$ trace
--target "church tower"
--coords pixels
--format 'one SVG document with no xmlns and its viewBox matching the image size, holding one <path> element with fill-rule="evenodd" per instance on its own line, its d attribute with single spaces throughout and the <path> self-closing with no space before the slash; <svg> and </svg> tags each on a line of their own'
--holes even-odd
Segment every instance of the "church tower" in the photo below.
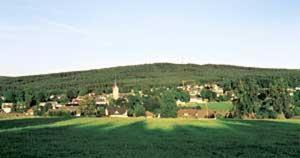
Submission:
<svg viewBox="0 0 300 158">
<path fill-rule="evenodd" d="M 114 86 L 112 87 L 113 93 L 113 99 L 115 100 L 119 99 L 119 89 L 117 85 L 116 76 L 115 79 Z"/>
</svg>

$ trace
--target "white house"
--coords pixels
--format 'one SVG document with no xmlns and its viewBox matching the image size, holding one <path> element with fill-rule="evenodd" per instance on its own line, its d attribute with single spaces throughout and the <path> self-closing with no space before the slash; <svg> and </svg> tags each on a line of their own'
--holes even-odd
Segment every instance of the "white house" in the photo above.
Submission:
<svg viewBox="0 0 300 158">
<path fill-rule="evenodd" d="M 212 91 L 213 91 L 218 95 L 216 96 L 224 95 L 224 91 L 223 88 L 219 87 L 217 84 L 213 84 L 212 87 Z"/>
<path fill-rule="evenodd" d="M 7 113 L 11 113 L 12 112 L 13 104 L 14 103 L 3 103 L 1 107 L 4 112 Z"/>
<path fill-rule="evenodd" d="M 103 95 L 99 95 L 101 96 L 97 96 L 95 100 L 96 100 L 96 105 L 109 105 L 109 101 L 107 96 Z"/>
</svg>

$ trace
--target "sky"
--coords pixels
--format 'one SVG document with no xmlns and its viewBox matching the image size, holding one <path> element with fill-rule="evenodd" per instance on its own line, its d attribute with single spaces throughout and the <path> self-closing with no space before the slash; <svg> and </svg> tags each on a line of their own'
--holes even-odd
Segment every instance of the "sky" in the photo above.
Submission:
<svg viewBox="0 0 300 158">
<path fill-rule="evenodd" d="M 0 76 L 18 76 L 82 70 L 119 66 L 161 62 L 207 64 L 225 64 L 258 67 L 300 69 L 300 0 L 183 0 L 78 0 L 2 0 L 0 4 Z"/>
</svg>

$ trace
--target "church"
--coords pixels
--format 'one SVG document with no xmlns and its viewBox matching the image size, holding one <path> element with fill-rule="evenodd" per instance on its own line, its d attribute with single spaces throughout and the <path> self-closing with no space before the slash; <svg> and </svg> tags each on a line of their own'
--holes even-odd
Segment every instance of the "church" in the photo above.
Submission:
<svg viewBox="0 0 300 158">
<path fill-rule="evenodd" d="M 113 117 L 128 117 L 127 112 L 127 111 L 126 107 L 122 106 L 123 107 L 118 106 L 111 105 L 107 106 L 105 110 L 106 116 Z M 114 83 L 114 84 L 112 88 L 112 97 L 114 100 L 118 100 L 120 97 L 119 91 L 119 87 L 117 86 L 117 82 L 116 77 Z"/>
<path fill-rule="evenodd" d="M 112 95 L 114 100 L 120 99 L 119 98 L 119 87 L 118 89 L 116 78 L 113 86 L 112 89 Z"/>
</svg>

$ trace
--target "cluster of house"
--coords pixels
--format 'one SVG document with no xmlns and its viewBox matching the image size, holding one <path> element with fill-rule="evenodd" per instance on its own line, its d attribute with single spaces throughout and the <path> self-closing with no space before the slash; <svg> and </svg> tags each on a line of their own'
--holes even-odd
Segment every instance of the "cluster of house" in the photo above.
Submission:
<svg viewBox="0 0 300 158">
<path fill-rule="evenodd" d="M 219 86 L 216 84 L 207 84 L 203 85 L 186 85 L 177 87 L 177 88 L 188 92 L 190 96 L 190 102 L 188 103 L 196 103 L 200 104 L 207 103 L 208 101 L 207 99 L 201 98 L 201 91 L 205 89 L 210 89 L 211 91 L 216 93 L 217 97 L 226 95 L 225 94 L 223 88 Z M 186 104 L 186 102 L 182 102 L 179 100 L 177 100 L 177 106 L 185 106 Z"/>
<path fill-rule="evenodd" d="M 130 95 L 134 95 L 134 92 L 128 93 L 120 93 L 117 84 L 116 79 L 112 88 L 112 94 L 107 94 L 97 95 L 94 93 L 89 93 L 88 96 L 94 99 L 97 106 L 101 106 L 105 107 L 105 115 L 112 117 L 128 117 L 127 112 L 127 108 L 123 107 L 110 106 L 110 99 L 116 100 L 120 98 L 125 98 Z M 195 103 L 200 104 L 207 103 L 208 100 L 201 98 L 201 91 L 205 89 L 209 89 L 216 93 L 217 97 L 227 95 L 224 91 L 222 87 L 221 87 L 216 84 L 207 84 L 203 85 L 187 85 L 176 87 L 189 93 L 190 97 L 190 101 L 188 105 L 187 103 L 179 100 L 176 101 L 177 106 L 186 106 Z M 72 101 L 66 104 L 59 104 L 58 102 L 54 101 L 43 102 L 39 104 L 39 107 L 44 107 L 47 105 L 52 105 L 50 111 L 67 110 L 65 111 L 71 112 L 72 115 L 79 116 L 81 115 L 79 108 L 80 102 L 83 101 L 86 96 L 79 96 L 76 98 L 72 99 Z M 213 115 L 212 111 L 199 110 L 195 109 L 181 109 L 177 112 L 179 117 L 184 117 L 203 118 L 204 116 L 209 117 Z M 1 107 L 2 111 L 6 113 L 12 113 L 13 103 L 3 103 Z M 300 87 L 293 89 L 289 89 L 291 95 L 296 91 L 300 90 Z M 26 113 L 26 115 L 33 115 L 34 113 L 33 109 L 29 109 Z M 145 112 L 147 117 L 154 117 L 154 114 L 149 112 Z M 50 96 L 51 100 L 60 99 L 60 97 L 58 96 Z M 234 98 L 234 94 L 231 94 L 231 97 Z M 138 92 L 141 93 L 143 92 Z"/>
<path fill-rule="evenodd" d="M 101 106 L 105 107 L 105 114 L 106 116 L 115 117 L 128 117 L 127 113 L 127 109 L 124 107 L 108 106 L 110 105 L 110 101 L 109 101 L 111 98 L 115 100 L 119 99 L 120 98 L 124 98 L 127 96 L 133 94 L 131 93 L 120 93 L 117 84 L 116 79 L 115 82 L 112 88 L 112 92 L 111 94 L 107 94 L 97 95 L 94 93 L 89 93 L 88 96 L 93 98 L 94 101 L 95 99 L 95 103 L 97 106 Z M 57 108 L 52 110 L 65 110 L 70 111 L 73 115 L 78 116 L 82 115 L 81 114 L 79 111 L 79 106 L 81 101 L 82 102 L 86 96 L 79 96 L 76 98 L 72 99 L 72 101 L 64 105 L 57 104 L 53 107 Z"/>
<path fill-rule="evenodd" d="M 115 82 L 112 88 L 112 92 L 111 94 L 107 94 L 97 95 L 95 93 L 91 93 L 87 94 L 90 98 L 91 96 L 95 102 L 97 106 L 101 106 L 105 107 L 105 114 L 106 116 L 115 117 L 128 117 L 127 112 L 128 112 L 126 108 L 124 107 L 109 106 L 110 102 L 109 100 L 112 99 L 116 100 L 120 98 L 126 98 L 126 96 L 130 95 L 134 95 L 134 93 L 133 92 L 129 93 L 121 93 L 119 92 L 119 88 L 116 81 Z M 51 109 L 48 111 L 57 111 L 64 110 L 70 112 L 72 115 L 79 116 L 81 115 L 79 108 L 80 102 L 82 102 L 86 96 L 79 96 L 76 98 L 72 99 L 72 101 L 66 104 L 60 104 L 56 101 L 51 101 L 39 103 L 38 107 L 44 107 L 48 105 L 51 105 Z M 215 85 L 209 85 L 199 86 L 197 85 L 195 86 L 188 85 L 184 87 L 178 87 L 178 88 L 186 91 L 190 94 L 192 103 L 204 103 L 205 101 L 201 98 L 197 97 L 200 93 L 202 89 L 207 88 L 211 88 L 219 95 L 223 95 L 223 89 Z M 3 112 L 8 113 L 12 113 L 13 103 L 3 103 L 1 107 Z M 34 111 L 31 107 L 31 109 L 27 110 L 26 115 L 34 115 Z M 62 97 L 58 96 L 52 96 L 54 95 L 50 96 L 50 100 L 54 100 L 58 99 L 58 100 Z M 150 112 L 146 112 L 146 116 L 149 117 L 155 117 L 153 116 L 155 115 Z M 185 104 L 185 102 L 183 102 L 177 101 L 177 105 L 179 106 L 183 104 Z M 181 113 L 179 110 L 179 114 L 181 117 Z M 186 114 L 182 116 L 184 117 Z M 142 95 L 142 92 L 138 92 L 141 93 Z"/>
<path fill-rule="evenodd" d="M 130 95 L 134 95 L 134 92 L 128 93 L 120 93 L 117 84 L 116 79 L 112 89 L 112 94 L 107 94 L 97 95 L 94 93 L 89 93 L 88 96 L 93 98 L 97 106 L 101 106 L 105 107 L 105 112 L 106 116 L 115 117 L 128 117 L 127 113 L 127 109 L 124 107 L 109 106 L 110 102 L 109 100 L 112 99 L 116 100 L 120 98 L 125 98 Z M 189 85 L 177 87 L 177 88 L 188 92 L 190 96 L 190 103 L 205 103 L 208 101 L 199 97 L 202 90 L 206 88 L 206 89 L 210 89 L 218 95 L 224 95 L 222 88 L 215 84 L 207 84 L 202 86 L 198 85 Z M 86 96 L 79 96 L 76 98 L 72 99 L 72 101 L 66 104 L 60 104 L 56 101 L 41 102 L 38 107 L 44 107 L 49 104 L 52 108 L 48 111 L 55 111 L 64 110 L 70 112 L 72 115 L 79 116 L 81 115 L 79 108 L 80 102 L 83 101 Z M 12 113 L 13 103 L 3 103 L 1 109 L 2 107 L 3 112 L 8 113 Z M 26 111 L 26 115 L 33 115 L 35 110 L 30 109 Z M 52 95 L 49 100 L 54 100 L 58 99 L 58 100 L 62 97 Z M 178 100 L 177 102 L 177 106 L 184 106 L 187 104 Z M 195 113 L 195 117 L 197 117 L 199 112 L 199 118 L 203 112 L 197 111 L 190 113 Z M 155 115 L 149 112 L 145 112 L 147 117 L 152 117 Z M 184 111 L 182 117 L 185 117 L 187 115 Z M 181 116 L 182 111 L 179 111 L 178 115 Z M 138 92 L 141 93 L 143 92 Z M 189 114 L 192 115 L 194 114 Z"/>
<path fill-rule="evenodd" d="M 123 98 L 128 95 L 133 94 L 131 93 L 119 93 L 119 89 L 117 85 L 117 84 L 116 80 L 113 86 L 113 90 L 112 94 L 107 94 L 97 95 L 94 93 L 89 93 L 88 96 L 93 98 L 95 101 L 96 105 L 101 106 L 105 106 L 105 110 L 106 116 L 115 117 L 127 117 L 127 109 L 124 107 L 119 107 L 109 106 L 109 99 L 111 98 L 115 100 L 116 100 L 122 97 Z M 53 111 L 64 110 L 70 112 L 72 115 L 79 116 L 82 114 L 79 112 L 79 105 L 82 100 L 83 102 L 85 96 L 79 96 L 76 98 L 72 99 L 72 101 L 66 104 L 60 104 L 56 101 L 52 101 L 44 102 L 39 103 L 39 107 L 45 107 L 46 105 L 50 105 L 51 107 L 52 108 L 48 111 Z M 5 113 L 11 113 L 14 106 L 14 104 L 12 103 L 3 103 L 1 107 L 2 111 Z M 33 115 L 35 111 L 31 108 L 31 109 L 27 110 L 26 115 Z M 50 100 L 62 99 L 61 98 L 61 96 L 56 96 L 52 95 L 51 97 L 50 95 Z"/>
</svg>

